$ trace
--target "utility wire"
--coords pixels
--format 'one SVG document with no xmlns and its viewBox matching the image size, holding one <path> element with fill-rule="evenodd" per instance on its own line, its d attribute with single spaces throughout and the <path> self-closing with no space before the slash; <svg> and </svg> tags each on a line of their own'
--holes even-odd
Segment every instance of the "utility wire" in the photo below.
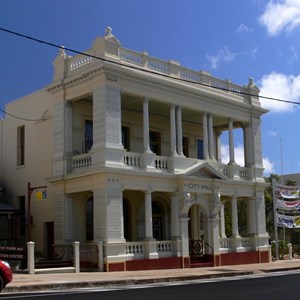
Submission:
<svg viewBox="0 0 300 300">
<path fill-rule="evenodd" d="M 0 112 L 4 112 L 3 113 L 15 118 L 18 119 L 26 121 L 36 122 L 41 121 L 45 121 L 46 119 L 46 114 L 48 111 L 47 109 L 43 114 L 43 116 L 39 119 L 32 119 L 20 117 L 13 114 L 7 112 L 7 111 L 0 109 Z"/>
<path fill-rule="evenodd" d="M 64 50 L 67 50 L 74 53 L 89 57 L 113 64 L 118 65 L 137 70 L 161 76 L 172 79 L 178 80 L 184 82 L 191 83 L 215 89 L 226 91 L 233 92 L 232 90 L 225 88 L 216 86 L 212 86 L 204 83 L 190 81 L 181 78 L 177 78 L 170 75 L 166 74 L 159 73 L 151 70 L 147 70 L 136 66 L 132 66 L 118 62 L 99 57 L 91 54 L 89 54 L 76 50 L 55 44 L 44 40 L 38 39 L 28 35 L 23 34 L 10 30 L 0 27 L 0 30 L 14 35 L 34 41 L 43 44 L 47 45 Z M 275 101 L 298 105 L 300 104 L 300 102 L 293 101 L 282 99 L 271 97 L 260 95 L 258 96 L 253 94 L 240 91 L 233 91 L 235 93 L 248 96 L 252 96 Z"/>
</svg>

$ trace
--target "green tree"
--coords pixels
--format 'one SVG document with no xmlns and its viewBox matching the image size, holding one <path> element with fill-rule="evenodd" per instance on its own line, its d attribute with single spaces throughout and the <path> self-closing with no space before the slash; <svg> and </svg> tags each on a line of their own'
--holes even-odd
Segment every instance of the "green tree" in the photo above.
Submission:
<svg viewBox="0 0 300 300">
<path fill-rule="evenodd" d="M 265 181 L 268 185 L 265 189 L 264 195 L 265 197 L 265 207 L 266 225 L 266 229 L 269 234 L 274 233 L 274 219 L 273 200 L 273 195 L 272 180 L 278 181 L 279 177 L 278 175 L 274 174 L 270 174 L 270 176 L 268 177 L 264 177 Z"/>
</svg>

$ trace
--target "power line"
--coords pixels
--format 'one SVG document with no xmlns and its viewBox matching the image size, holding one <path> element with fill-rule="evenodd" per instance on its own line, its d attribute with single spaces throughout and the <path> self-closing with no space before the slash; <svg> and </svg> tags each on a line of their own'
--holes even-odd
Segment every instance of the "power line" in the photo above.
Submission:
<svg viewBox="0 0 300 300">
<path fill-rule="evenodd" d="M 89 54 L 76 50 L 62 46 L 43 40 L 27 35 L 23 34 L 7 29 L 0 27 L 0 30 L 14 35 L 34 41 L 43 44 L 47 45 L 64 50 L 67 50 L 71 52 L 96 59 L 113 64 L 118 65 L 137 70 L 161 76 L 172 79 L 204 86 L 207 87 L 220 90 L 232 92 L 232 90 L 225 88 L 216 86 L 212 86 L 204 83 L 190 81 L 181 78 L 177 78 L 170 75 L 166 74 L 159 73 L 151 70 L 147 70 L 136 66 L 132 66 L 118 62 L 99 57 L 91 54 Z M 296 105 L 300 104 L 299 102 L 282 99 L 271 97 L 260 95 L 258 96 L 253 94 L 240 91 L 233 91 L 235 93 L 247 96 L 252 96 L 261 98 L 269 100 L 287 103 Z"/>
<path fill-rule="evenodd" d="M 0 109 L 0 112 L 4 112 L 3 113 L 15 118 L 18 119 L 25 121 L 37 122 L 40 121 L 45 121 L 47 112 L 49 111 L 47 109 L 43 114 L 43 116 L 39 119 L 32 119 L 20 117 L 13 114 L 9 113 L 4 110 Z"/>
</svg>

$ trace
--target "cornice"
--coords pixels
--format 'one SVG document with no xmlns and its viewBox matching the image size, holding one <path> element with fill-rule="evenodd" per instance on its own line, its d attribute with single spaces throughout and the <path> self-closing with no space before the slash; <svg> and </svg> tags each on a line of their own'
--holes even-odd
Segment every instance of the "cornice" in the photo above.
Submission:
<svg viewBox="0 0 300 300">
<path fill-rule="evenodd" d="M 148 74 L 146 75 L 140 71 L 128 69 L 125 70 L 123 66 L 123 70 L 118 67 L 112 66 L 106 67 L 106 72 L 112 73 L 116 75 L 122 79 L 126 80 L 130 79 L 138 83 L 146 83 L 150 85 L 162 88 L 174 92 L 174 91 L 180 93 L 184 96 L 189 95 L 199 98 L 199 97 L 203 98 L 204 97 L 209 98 L 215 105 L 219 105 L 219 101 L 222 101 L 222 105 L 227 103 L 232 109 L 232 105 L 240 106 L 239 107 L 248 111 L 254 105 L 249 103 L 245 103 L 243 97 L 233 94 L 235 93 L 230 94 L 227 92 L 220 91 L 212 87 L 200 86 L 202 85 L 193 86 L 189 83 L 181 82 L 175 78 L 173 79 L 165 78 L 162 76 L 154 74 Z M 260 107 L 254 106 L 259 111 L 265 111 Z"/>
<path fill-rule="evenodd" d="M 73 86 L 84 81 L 88 79 L 90 79 L 102 72 L 104 71 L 104 67 L 103 66 L 88 71 L 83 73 L 79 73 L 79 75 L 68 78 L 68 77 L 58 82 L 59 81 L 56 81 L 51 84 L 45 89 L 47 92 L 54 93 L 61 90 L 61 89 Z"/>
</svg>

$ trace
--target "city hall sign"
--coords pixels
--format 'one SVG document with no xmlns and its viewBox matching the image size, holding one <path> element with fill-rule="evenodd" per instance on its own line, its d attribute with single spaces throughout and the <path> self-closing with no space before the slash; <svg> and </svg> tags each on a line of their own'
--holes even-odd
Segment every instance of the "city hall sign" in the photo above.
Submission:
<svg viewBox="0 0 300 300">
<path fill-rule="evenodd" d="M 189 183 L 185 183 L 184 186 L 185 189 L 197 191 L 212 191 L 213 189 L 212 185 L 208 184 Z"/>
</svg>

